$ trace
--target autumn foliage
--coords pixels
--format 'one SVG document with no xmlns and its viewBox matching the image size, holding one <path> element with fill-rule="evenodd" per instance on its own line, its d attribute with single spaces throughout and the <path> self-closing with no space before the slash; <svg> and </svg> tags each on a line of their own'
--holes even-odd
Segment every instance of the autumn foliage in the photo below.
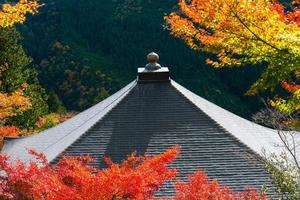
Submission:
<svg viewBox="0 0 300 200">
<path fill-rule="evenodd" d="M 258 195 L 256 191 L 250 188 L 246 189 L 244 193 L 234 193 L 227 187 L 221 187 L 217 180 L 210 181 L 208 176 L 202 171 L 197 171 L 196 173 L 190 176 L 187 183 L 181 181 L 177 181 L 176 186 L 175 184 L 176 194 L 173 200 L 212 200 L 210 199 L 217 200 L 267 200 L 266 196 L 262 194 Z"/>
<path fill-rule="evenodd" d="M 282 87 L 287 91 L 291 93 L 292 93 L 300 89 L 300 85 L 298 85 L 294 83 L 289 83 L 286 81 L 282 81 L 281 84 Z"/>
<path fill-rule="evenodd" d="M 228 188 L 221 187 L 216 180 L 211 182 L 205 173 L 200 171 L 191 176 L 188 182 L 181 182 L 176 179 L 178 172 L 175 168 L 168 167 L 168 164 L 174 160 L 181 150 L 176 146 L 159 155 L 139 157 L 134 154 L 131 155 L 120 164 L 113 163 L 109 158 L 104 158 L 109 168 L 105 169 L 98 169 L 87 165 L 93 160 L 88 157 L 64 157 L 56 164 L 50 167 L 44 156 L 33 151 L 30 153 L 36 157 L 37 162 L 32 162 L 27 165 L 21 162 L 11 163 L 9 157 L 2 155 L 0 157 L 0 168 L 4 170 L 0 175 L 0 199 L 31 199 L 80 200 L 127 200 L 131 199 L 140 200 L 163 199 L 186 200 L 262 200 L 266 199 L 264 195 L 259 195 L 253 191 L 248 191 L 241 193 L 234 193 Z M 155 197 L 155 193 L 160 190 L 163 184 L 170 180 L 177 181 L 175 188 L 177 193 L 172 197 Z"/>
<path fill-rule="evenodd" d="M 37 13 L 37 10 L 40 5 L 39 4 L 37 0 L 18 0 L 20 1 L 13 5 L 6 3 L 5 2 L 2 6 L 2 10 L 0 12 L 0 27 L 8 27 L 13 25 L 16 23 L 24 23 L 26 18 L 25 15 L 28 13 L 34 14 Z"/>
<path fill-rule="evenodd" d="M 284 4 L 276 0 L 183 0 L 179 0 L 179 9 L 165 17 L 172 35 L 184 40 L 191 48 L 215 54 L 217 59 L 207 59 L 207 63 L 217 67 L 221 67 L 228 66 L 233 67 L 250 64 L 258 64 L 266 66 L 261 76 L 252 86 L 247 94 L 252 95 L 258 92 L 267 90 L 272 91 L 284 80 L 291 80 L 294 75 L 299 73 L 300 59 L 300 37 L 299 33 L 300 29 L 300 12 L 299 1 L 288 1 Z M 295 94 L 290 97 L 294 99 L 300 94 Z"/>
<path fill-rule="evenodd" d="M 286 81 L 282 81 L 281 84 L 282 88 L 290 94 L 290 96 L 285 99 L 284 98 L 276 97 L 275 99 L 271 100 L 270 99 L 270 104 L 275 107 L 284 112 L 291 114 L 296 111 L 299 110 L 300 110 L 300 86 L 299 84 L 291 83 Z M 297 120 L 296 121 L 296 123 L 299 123 Z"/>
<path fill-rule="evenodd" d="M 8 117 L 14 116 L 18 114 L 19 113 L 23 112 L 30 108 L 31 108 L 31 104 L 29 98 L 25 96 L 24 95 L 22 89 L 20 89 L 15 91 L 11 94 L 0 92 L 0 120 L 2 120 Z"/>
<path fill-rule="evenodd" d="M 20 129 L 14 126 L 3 126 L 1 127 L 0 128 L 0 138 L 1 136 L 12 137 L 17 137 L 20 133 Z"/>
<path fill-rule="evenodd" d="M 1 126 L 0 129 L 0 151 L 1 151 L 3 144 L 4 137 L 15 137 L 19 136 L 20 132 L 20 129 L 14 126 Z"/>
<path fill-rule="evenodd" d="M 6 3 L 2 4 L 2 8 L 0 11 L 0 28 L 5 28 L 13 26 L 16 23 L 22 23 L 26 20 L 25 16 L 27 13 L 36 14 L 39 6 L 38 0 L 20 0 L 15 4 L 10 4 Z M 8 117 L 14 116 L 27 110 L 31 107 L 30 99 L 23 94 L 25 87 L 21 87 L 14 91 L 9 93 L 1 91 L 0 94 L 0 123 L 4 119 Z M 11 67 L 6 59 L 6 62 L 0 64 L 0 85 L 2 84 L 3 80 L 1 80 L 2 76 L 1 75 L 3 73 Z"/>
</svg>

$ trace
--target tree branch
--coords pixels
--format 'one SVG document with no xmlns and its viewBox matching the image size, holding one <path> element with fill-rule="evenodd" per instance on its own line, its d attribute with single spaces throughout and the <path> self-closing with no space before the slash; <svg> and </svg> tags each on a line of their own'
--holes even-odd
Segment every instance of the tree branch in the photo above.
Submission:
<svg viewBox="0 0 300 200">
<path fill-rule="evenodd" d="M 252 34 L 255 38 L 263 43 L 268 46 L 278 51 L 282 51 L 284 50 L 280 49 L 273 45 L 269 43 L 265 40 L 263 39 L 248 27 L 247 25 L 238 15 L 232 8 L 231 11 L 236 19 Z"/>
</svg>

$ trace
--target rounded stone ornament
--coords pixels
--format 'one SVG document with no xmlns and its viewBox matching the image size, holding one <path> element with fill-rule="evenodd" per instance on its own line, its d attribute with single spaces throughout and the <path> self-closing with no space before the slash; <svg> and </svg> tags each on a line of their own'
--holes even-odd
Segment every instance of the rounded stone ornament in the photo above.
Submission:
<svg viewBox="0 0 300 200">
<path fill-rule="evenodd" d="M 152 52 L 148 54 L 147 57 L 147 61 L 149 62 L 145 67 L 146 70 L 151 71 L 157 70 L 161 68 L 161 65 L 157 63 L 159 59 L 159 55 L 154 52 Z"/>
</svg>

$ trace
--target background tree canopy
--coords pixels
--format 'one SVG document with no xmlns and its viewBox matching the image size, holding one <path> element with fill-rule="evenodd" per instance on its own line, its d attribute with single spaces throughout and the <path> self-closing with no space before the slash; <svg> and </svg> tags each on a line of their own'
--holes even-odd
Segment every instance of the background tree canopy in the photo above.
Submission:
<svg viewBox="0 0 300 200">
<path fill-rule="evenodd" d="M 176 8 L 176 3 L 172 0 L 150 0 L 146 1 L 136 0 L 104 0 L 100 1 L 88 0 L 49 0 L 41 9 L 39 14 L 29 19 L 24 26 L 20 27 L 24 37 L 24 44 L 27 51 L 36 63 L 40 81 L 43 86 L 55 92 L 60 97 L 67 108 L 73 110 L 82 110 L 90 106 L 116 91 L 131 81 L 136 77 L 136 68 L 145 65 L 145 55 L 151 51 L 155 51 L 161 55 L 161 65 L 170 67 L 173 79 L 200 95 L 215 103 L 240 115 L 248 117 L 260 108 L 260 102 L 254 97 L 245 97 L 244 93 L 253 81 L 257 79 L 261 69 L 256 67 L 240 69 L 224 69 L 216 70 L 205 64 L 205 60 L 209 55 L 191 50 L 181 41 L 169 35 L 169 31 L 163 28 L 164 22 L 163 16 Z"/>
<path fill-rule="evenodd" d="M 34 132 L 38 132 L 53 126 L 72 116 L 72 113 L 65 114 L 65 109 L 60 100 L 54 92 L 45 90 L 40 84 L 38 78 L 38 73 L 31 58 L 26 53 L 20 41 L 21 35 L 14 25 L 19 24 L 23 24 L 28 13 L 35 14 L 38 12 L 38 8 L 42 5 L 36 0 L 20 0 L 18 1 L 0 1 L 1 5 L 0 12 L 0 149 L 3 136 L 15 137 L 21 135 L 31 134 Z"/>
</svg>

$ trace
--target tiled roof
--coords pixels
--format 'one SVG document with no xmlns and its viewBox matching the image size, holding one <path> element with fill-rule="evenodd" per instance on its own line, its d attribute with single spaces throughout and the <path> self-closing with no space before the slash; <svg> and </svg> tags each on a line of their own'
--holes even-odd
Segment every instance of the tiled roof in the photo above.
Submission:
<svg viewBox="0 0 300 200">
<path fill-rule="evenodd" d="M 174 81 L 172 81 L 172 85 L 195 105 L 201 110 L 206 113 L 209 117 L 213 119 L 224 128 L 258 154 L 261 154 L 263 149 L 266 154 L 273 154 L 279 155 L 286 150 L 282 144 L 282 142 L 278 134 L 278 130 L 273 129 L 262 126 L 236 115 L 220 107 L 193 93 L 180 85 Z M 285 135 L 286 139 L 291 143 L 295 142 L 295 151 L 298 156 L 300 153 L 300 132 L 292 132 L 280 131 L 280 133 Z M 293 135 L 293 138 L 290 136 Z"/>
<path fill-rule="evenodd" d="M 181 173 L 180 177 L 183 179 L 198 169 L 204 169 L 210 177 L 218 179 L 222 184 L 227 185 L 238 191 L 242 190 L 247 186 L 251 186 L 259 189 L 265 185 L 269 187 L 270 194 L 274 194 L 275 186 L 271 183 L 269 175 L 264 169 L 263 163 L 259 159 L 257 155 L 249 148 L 200 110 L 169 83 L 137 84 L 123 100 L 116 106 L 102 119 L 63 152 L 63 154 L 72 155 L 90 155 L 96 158 L 93 164 L 100 167 L 104 167 L 101 157 L 104 155 L 110 155 L 113 161 L 118 162 L 134 151 L 140 154 L 148 153 L 153 154 L 159 153 L 176 144 L 182 145 L 182 154 L 172 165 L 177 167 Z M 169 194 L 173 190 L 167 186 L 161 194 Z"/>
<path fill-rule="evenodd" d="M 27 162 L 33 159 L 33 157 L 29 155 L 27 149 L 34 149 L 44 154 L 49 161 L 51 161 L 57 157 L 61 152 L 79 138 L 83 134 L 88 130 L 108 112 L 124 98 L 132 88 L 136 85 L 136 81 L 133 81 L 122 89 L 113 95 L 101 102 L 59 125 L 50 129 L 44 131 L 36 135 L 14 139 L 5 139 L 4 146 L 1 152 L 5 154 L 9 155 L 13 158 L 19 159 L 25 162 Z"/>
<path fill-rule="evenodd" d="M 147 153 L 152 154 L 159 153 L 176 144 L 182 145 L 182 154 L 172 165 L 177 167 L 181 171 L 180 178 L 184 179 L 199 168 L 205 170 L 211 178 L 216 178 L 223 184 L 229 186 L 238 191 L 243 190 L 247 185 L 259 189 L 263 186 L 269 186 L 268 194 L 276 197 L 275 188 L 258 155 L 264 147 L 269 152 L 280 152 L 281 148 L 275 146 L 279 141 L 275 130 L 269 129 L 255 124 L 239 117 L 194 94 L 173 81 L 169 83 L 152 83 L 138 84 L 134 81 L 112 96 L 60 125 L 34 136 L 17 139 L 6 140 L 2 152 L 25 161 L 32 159 L 26 152 L 26 148 L 32 148 L 45 154 L 50 161 L 56 162 L 60 155 L 66 154 L 71 155 L 91 155 L 96 159 L 93 164 L 100 167 L 104 167 L 102 160 L 103 155 L 110 155 L 114 161 L 119 162 L 135 150 L 139 154 Z M 165 186 L 160 194 L 168 194 L 172 193 L 171 183 Z"/>
</svg>

